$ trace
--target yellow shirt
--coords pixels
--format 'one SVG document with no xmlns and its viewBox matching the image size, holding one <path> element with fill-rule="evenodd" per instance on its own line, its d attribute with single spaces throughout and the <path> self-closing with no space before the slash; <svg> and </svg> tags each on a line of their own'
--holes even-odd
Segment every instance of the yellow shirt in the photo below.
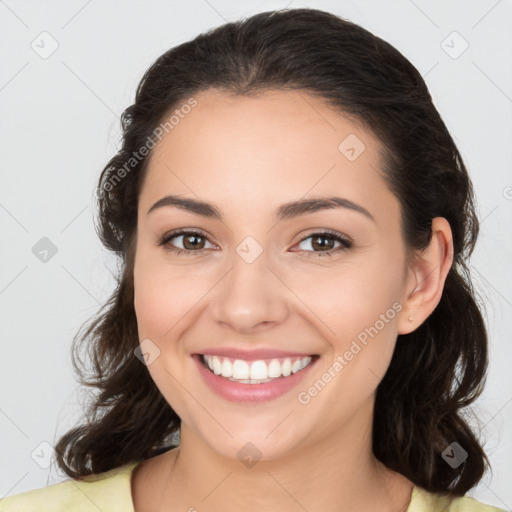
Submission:
<svg viewBox="0 0 512 512">
<path fill-rule="evenodd" d="M 81 481 L 71 479 L 39 489 L 32 490 L 1 499 L 0 504 L 0 512 L 99 512 L 135 512 L 131 494 L 131 475 L 139 460 L 103 473 L 95 475 L 90 475 Z M 448 500 L 441 496 L 428 492 L 420 487 L 415 486 L 412 491 L 411 500 L 406 512 L 504 512 L 504 510 L 484 504 L 470 497 L 455 498 L 448 509 Z"/>
</svg>

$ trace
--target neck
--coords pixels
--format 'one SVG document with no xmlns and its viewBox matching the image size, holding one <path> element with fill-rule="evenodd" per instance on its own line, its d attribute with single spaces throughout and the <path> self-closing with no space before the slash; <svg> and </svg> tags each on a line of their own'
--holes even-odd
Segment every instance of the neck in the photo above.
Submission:
<svg viewBox="0 0 512 512">
<path fill-rule="evenodd" d="M 154 481 L 161 510 L 201 510 L 231 512 L 247 509 L 247 504 L 251 503 L 251 509 L 272 510 L 305 510 L 312 512 L 329 510 L 357 512 L 370 510 L 402 512 L 408 508 L 413 484 L 403 476 L 388 469 L 375 458 L 371 449 L 371 428 L 363 430 L 360 424 L 352 424 L 312 445 L 305 444 L 292 453 L 272 460 L 260 460 L 248 467 L 239 460 L 220 455 L 198 437 L 193 431 L 182 425 L 180 447 L 161 455 Z"/>
</svg>

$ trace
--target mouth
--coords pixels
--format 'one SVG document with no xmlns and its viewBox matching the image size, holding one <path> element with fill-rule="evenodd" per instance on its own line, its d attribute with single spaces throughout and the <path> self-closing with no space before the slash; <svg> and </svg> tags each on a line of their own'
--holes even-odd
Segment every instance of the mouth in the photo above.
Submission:
<svg viewBox="0 0 512 512">
<path fill-rule="evenodd" d="M 295 356 L 266 359 L 250 360 L 240 359 L 208 354 L 196 354 L 203 366 L 211 373 L 228 381 L 240 384 L 251 385 L 256 385 L 265 384 L 289 378 L 294 375 L 301 372 L 320 357 L 316 353 L 308 356 Z"/>
<path fill-rule="evenodd" d="M 234 346 L 230 347 L 207 347 L 204 351 L 191 354 L 193 360 L 204 384 L 215 394 L 223 399 L 231 402 L 248 403 L 252 404 L 276 399 L 281 396 L 288 394 L 295 388 L 312 372 L 320 355 L 285 350 L 267 347 L 253 348 L 249 349 Z"/>
<path fill-rule="evenodd" d="M 264 384 L 273 380 L 286 378 L 299 372 L 311 364 L 314 358 L 319 356 L 314 355 L 302 357 L 288 357 L 268 359 L 259 359 L 255 361 L 247 361 L 243 359 L 235 359 L 227 357 L 205 354 L 200 354 L 201 361 L 206 369 L 215 374 L 232 382 L 237 382 L 241 384 Z"/>
</svg>

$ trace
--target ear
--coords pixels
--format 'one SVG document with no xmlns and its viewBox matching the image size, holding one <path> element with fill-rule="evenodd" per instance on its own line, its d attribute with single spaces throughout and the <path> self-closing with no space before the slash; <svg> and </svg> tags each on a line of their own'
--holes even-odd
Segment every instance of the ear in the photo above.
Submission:
<svg viewBox="0 0 512 512">
<path fill-rule="evenodd" d="M 408 269 L 405 290 L 402 299 L 403 308 L 398 319 L 398 334 L 406 334 L 412 332 L 427 319 L 437 306 L 441 298 L 446 278 L 453 261 L 453 247 L 452 232 L 448 221 L 441 217 L 437 217 L 432 220 L 432 235 L 430 244 L 427 248 L 415 254 L 413 262 Z M 409 321 L 410 316 L 413 320 Z"/>
</svg>

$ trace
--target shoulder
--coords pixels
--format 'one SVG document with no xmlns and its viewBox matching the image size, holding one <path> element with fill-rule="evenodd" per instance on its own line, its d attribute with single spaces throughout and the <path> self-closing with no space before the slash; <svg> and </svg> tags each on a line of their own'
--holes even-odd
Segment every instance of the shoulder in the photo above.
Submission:
<svg viewBox="0 0 512 512">
<path fill-rule="evenodd" d="M 473 498 L 467 496 L 450 499 L 440 494 L 432 493 L 422 488 L 415 486 L 412 492 L 410 504 L 406 512 L 496 512 L 505 512 L 505 510 L 497 507 L 485 504 Z"/>
<path fill-rule="evenodd" d="M 73 512 L 85 512 L 102 510 L 102 512 L 133 512 L 133 504 L 131 494 L 131 475 L 139 460 L 102 473 L 87 476 L 79 480 L 71 479 L 41 488 L 28 491 L 1 499 L 0 504 L 0 512 L 61 512 L 73 510 Z"/>
</svg>

